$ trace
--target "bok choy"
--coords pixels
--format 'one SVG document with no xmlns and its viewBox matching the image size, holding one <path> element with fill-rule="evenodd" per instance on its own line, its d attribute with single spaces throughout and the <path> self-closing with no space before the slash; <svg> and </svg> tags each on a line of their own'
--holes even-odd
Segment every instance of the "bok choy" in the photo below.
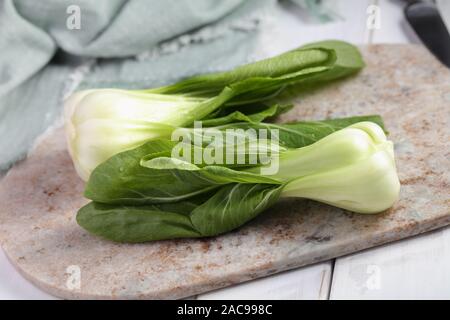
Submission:
<svg viewBox="0 0 450 320">
<path fill-rule="evenodd" d="M 348 43 L 337 41 L 323 41 L 304 46 L 271 58 L 238 67 L 230 71 L 196 76 L 171 85 L 145 90 L 100 89 L 80 91 L 69 97 L 65 104 L 65 112 L 66 134 L 70 153 L 77 171 L 82 179 L 87 180 L 92 172 L 98 165 L 119 152 L 132 149 L 150 140 L 160 138 L 168 138 L 173 130 L 179 127 L 190 127 L 195 120 L 204 120 L 206 125 L 216 125 L 244 120 L 258 122 L 287 110 L 285 106 L 280 106 L 270 102 L 289 85 L 296 84 L 304 87 L 321 83 L 354 73 L 361 69 L 364 65 L 358 50 Z"/>
<path fill-rule="evenodd" d="M 286 130 L 279 133 L 280 149 L 270 155 L 278 157 L 279 170 L 273 175 L 261 175 L 261 170 L 270 165 L 261 163 L 241 166 L 208 164 L 195 164 L 171 157 L 173 149 L 176 145 L 174 141 L 163 139 L 148 142 L 137 148 L 117 154 L 98 166 L 93 172 L 86 188 L 85 197 L 95 200 L 79 210 L 77 217 L 78 223 L 89 232 L 111 240 L 123 242 L 138 242 L 176 238 L 214 236 L 234 229 L 246 223 L 283 197 L 296 197 L 312 199 L 351 211 L 370 214 L 380 212 L 392 206 L 399 194 L 399 181 L 396 172 L 392 142 L 386 139 L 380 117 L 370 116 L 319 122 L 307 122 L 277 126 Z M 249 126 L 271 125 L 246 123 Z M 192 149 L 199 147 L 192 144 Z"/>
<path fill-rule="evenodd" d="M 238 67 L 230 71 L 197 76 L 163 87 L 141 90 L 97 89 L 81 91 L 74 94 L 65 102 L 65 127 L 69 151 L 79 176 L 87 181 L 84 196 L 92 201 L 78 211 L 77 221 L 83 228 L 96 235 L 118 242 L 141 242 L 166 239 L 215 236 L 242 226 L 281 199 L 291 197 L 311 199 L 357 213 L 370 214 L 380 212 L 391 207 L 398 197 L 400 184 L 397 175 L 392 142 L 387 139 L 382 119 L 376 115 L 283 124 L 262 122 L 289 110 L 292 106 L 281 104 L 276 99 L 289 86 L 294 85 L 301 90 L 355 73 L 364 66 L 358 50 L 348 43 L 337 41 L 323 41 L 304 46 L 272 58 Z"/>
</svg>

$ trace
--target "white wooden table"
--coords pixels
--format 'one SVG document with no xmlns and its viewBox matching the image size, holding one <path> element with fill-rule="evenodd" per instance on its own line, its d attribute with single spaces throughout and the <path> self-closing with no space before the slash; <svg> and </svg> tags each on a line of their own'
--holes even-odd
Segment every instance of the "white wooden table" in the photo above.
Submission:
<svg viewBox="0 0 450 320">
<path fill-rule="evenodd" d="M 241 284 L 193 297 L 197 299 L 450 299 L 450 227 L 430 233 L 328 261 Z M 334 5 L 343 19 L 327 24 L 319 24 L 303 19 L 304 14 L 295 7 L 285 3 L 271 14 L 273 18 L 273 28 L 269 35 L 275 49 L 267 54 L 275 54 L 298 46 L 303 43 L 332 38 L 345 40 L 354 43 L 420 43 L 406 24 L 403 15 L 403 2 L 392 0 L 340 0 Z M 14 269 L 0 250 L 0 299 L 55 299 L 28 282 Z M 441 5 L 446 7 L 450 14 L 450 1 L 441 1 Z M 371 19 L 379 13 L 379 25 Z M 368 19 L 373 28 L 367 28 Z"/>
</svg>

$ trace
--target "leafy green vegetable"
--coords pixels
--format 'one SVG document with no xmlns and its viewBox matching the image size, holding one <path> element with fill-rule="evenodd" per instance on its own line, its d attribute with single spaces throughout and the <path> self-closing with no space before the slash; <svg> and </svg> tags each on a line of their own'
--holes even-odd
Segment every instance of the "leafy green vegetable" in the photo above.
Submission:
<svg viewBox="0 0 450 320">
<path fill-rule="evenodd" d="M 209 191 L 231 181 L 214 180 L 211 176 L 213 170 L 220 170 L 215 166 L 210 166 L 202 170 L 163 170 L 150 168 L 140 161 L 144 158 L 148 160 L 160 157 L 170 157 L 173 149 L 178 142 L 167 140 L 155 140 L 147 143 L 137 148 L 117 154 L 101 164 L 93 171 L 85 189 L 85 196 L 94 201 L 106 203 L 139 204 L 169 202 L 178 201 L 199 193 Z M 370 121 L 383 125 L 380 116 L 361 116 L 356 117 L 310 122 L 300 122 L 289 124 L 245 123 L 231 124 L 216 128 L 223 132 L 231 128 L 240 128 L 246 130 L 251 128 L 258 129 L 265 128 L 279 130 L 279 142 L 281 147 L 292 148 L 300 148 L 311 144 L 334 132 L 353 124 L 363 121 Z M 208 171 L 209 175 L 201 174 Z M 219 177 L 225 174 L 220 172 Z M 259 180 L 254 182 L 263 183 Z"/>
<path fill-rule="evenodd" d="M 260 110 L 255 110 L 255 112 L 250 114 L 245 114 L 239 111 L 234 111 L 223 114 L 225 115 L 220 115 L 224 112 L 217 114 L 212 118 L 202 120 L 202 127 L 210 127 L 222 125 L 239 122 L 245 122 L 258 123 L 264 120 L 268 120 L 275 117 L 280 114 L 285 112 L 291 109 L 294 105 L 282 105 L 276 104 L 268 107 L 264 105 L 261 111 L 261 107 L 257 108 Z M 251 110 L 251 106 L 247 106 L 246 108 Z"/>
<path fill-rule="evenodd" d="M 227 72 L 196 76 L 172 85 L 154 89 L 146 90 L 148 92 L 170 94 L 186 94 L 190 96 L 213 95 L 218 94 L 226 86 L 230 84 L 254 78 L 258 80 L 268 78 L 275 79 L 292 78 L 297 76 L 297 72 L 306 68 L 320 67 L 317 74 L 314 79 L 302 79 L 303 83 L 308 82 L 327 81 L 351 74 L 361 69 L 365 65 L 358 50 L 350 44 L 342 41 L 332 40 L 326 40 L 309 44 L 269 59 L 264 60 L 239 67 Z"/>
<path fill-rule="evenodd" d="M 197 237 L 217 235 L 234 229 L 244 224 L 272 205 L 281 197 L 300 197 L 316 200 L 349 210 L 362 213 L 375 213 L 387 209 L 396 201 L 399 191 L 399 183 L 395 167 L 392 141 L 388 141 L 381 127 L 373 122 L 362 121 L 330 133 L 315 142 L 299 148 L 282 150 L 279 156 L 279 171 L 271 176 L 262 175 L 260 170 L 272 164 L 259 164 L 251 167 L 235 168 L 203 164 L 199 166 L 166 156 L 171 144 L 163 141 L 148 143 L 134 150 L 121 153 L 102 164 L 94 171 L 85 193 L 96 201 L 80 209 L 77 218 L 79 224 L 92 233 L 115 241 L 136 242 L 184 237 Z M 109 192 L 101 194 L 103 188 L 126 177 L 121 175 L 113 160 L 130 164 L 132 168 L 142 167 L 137 177 L 143 177 L 139 191 L 127 190 L 119 181 Z M 164 201 L 151 195 L 155 190 L 164 190 L 166 197 Z M 317 132 L 332 129 L 318 121 Z M 117 198 L 127 192 L 136 195 L 133 199 Z M 134 163 L 120 160 L 127 155 L 134 159 Z M 143 148 L 160 144 L 148 152 Z M 169 175 L 172 179 L 170 183 L 163 184 Z M 110 204 L 99 204 L 100 200 L 106 200 Z M 352 120 L 346 119 L 340 123 L 348 123 Z M 335 120 L 333 125 L 337 126 L 340 122 Z M 310 140 L 287 140 L 306 142 Z M 312 123 L 305 127 L 311 130 Z M 147 192 L 147 196 L 142 196 L 142 191 Z M 106 180 L 95 180 L 107 176 Z M 160 189 L 155 186 L 163 182 Z M 131 205 L 126 207 L 127 200 Z"/>
<path fill-rule="evenodd" d="M 234 229 L 251 220 L 264 210 L 274 204 L 278 199 L 282 189 L 282 185 L 238 183 L 226 184 L 210 197 L 204 197 L 204 203 L 195 206 L 192 202 L 183 201 L 174 203 L 139 206 L 114 205 L 92 202 L 80 209 L 77 215 L 77 223 L 90 232 L 108 239 L 120 242 L 140 242 L 169 239 L 214 236 Z"/>
<path fill-rule="evenodd" d="M 230 231 L 242 225 L 255 217 L 264 210 L 274 204 L 280 196 L 283 186 L 281 185 L 238 183 L 225 186 L 221 188 L 209 199 L 191 212 L 190 218 L 196 230 L 203 236 L 213 236 Z"/>
<path fill-rule="evenodd" d="M 119 242 L 139 242 L 177 238 L 214 236 L 234 229 L 251 220 L 282 197 L 302 197 L 316 200 L 361 213 L 379 212 L 392 205 L 398 194 L 398 183 L 393 156 L 392 143 L 385 138 L 381 117 L 369 116 L 285 124 L 263 123 L 290 109 L 292 105 L 277 102 L 286 88 L 293 87 L 298 91 L 355 73 L 364 66 L 360 53 L 353 45 L 339 41 L 323 41 L 304 46 L 272 58 L 238 67 L 231 71 L 197 76 L 164 87 L 141 90 L 125 90 L 109 89 L 81 91 L 70 97 L 65 104 L 66 134 L 70 153 L 79 176 L 87 181 L 85 196 L 94 201 L 79 210 L 77 220 L 82 227 L 94 234 Z M 267 137 L 246 138 L 247 132 L 277 132 L 275 143 Z M 230 137 L 234 143 L 215 138 L 214 133 L 229 133 L 230 129 L 234 130 Z M 180 134 L 194 138 L 186 141 L 170 141 L 170 137 Z M 279 166 L 277 171 L 268 175 L 267 170 L 275 163 Z M 218 163 L 209 161 L 221 155 L 227 161 Z M 193 127 L 196 120 L 202 120 L 202 128 Z M 197 154 L 210 156 L 198 161 Z M 195 140 L 199 137 L 203 138 L 199 145 Z"/>
<path fill-rule="evenodd" d="M 324 41 L 299 48 L 269 59 L 238 67 L 230 71 L 205 75 L 199 75 L 172 85 L 145 90 L 128 90 L 108 89 L 80 91 L 71 96 L 65 103 L 65 112 L 66 134 L 70 153 L 77 171 L 81 178 L 86 181 L 95 167 L 112 156 L 122 151 L 132 149 L 150 140 L 169 137 L 175 128 L 191 126 L 195 120 L 205 119 L 205 126 L 215 126 L 238 121 L 258 122 L 286 110 L 285 106 L 275 105 L 268 105 L 268 101 L 280 94 L 287 86 L 320 83 L 352 74 L 362 68 L 364 64 L 357 49 L 348 43 L 337 41 Z M 255 105 L 260 109 L 255 111 Z"/>
<path fill-rule="evenodd" d="M 159 206 L 144 206 L 136 207 L 114 206 L 93 202 L 91 202 L 80 210 L 77 216 L 77 222 L 86 229 L 92 233 L 100 235 L 105 238 L 121 242 L 140 242 L 165 239 L 170 233 L 170 238 L 197 237 L 201 236 L 192 224 L 189 216 L 182 213 L 163 211 Z M 190 208 L 189 204 L 179 203 L 178 206 L 183 206 L 187 212 Z"/>
</svg>

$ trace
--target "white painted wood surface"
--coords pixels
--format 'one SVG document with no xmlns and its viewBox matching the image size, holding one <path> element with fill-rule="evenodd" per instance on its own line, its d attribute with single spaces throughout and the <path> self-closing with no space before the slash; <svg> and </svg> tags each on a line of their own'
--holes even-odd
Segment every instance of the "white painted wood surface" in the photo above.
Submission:
<svg viewBox="0 0 450 320">
<path fill-rule="evenodd" d="M 405 6 L 405 2 L 400 0 L 379 0 L 372 3 L 376 3 L 380 11 L 380 28 L 374 30 L 372 41 L 374 43 L 420 43 L 420 41 L 417 37 L 412 29 L 409 25 L 404 17 L 403 9 Z"/>
<path fill-rule="evenodd" d="M 444 228 L 430 233 L 365 251 L 345 257 L 337 259 L 334 270 L 330 298 L 334 299 L 450 299 L 450 228 Z"/>
<path fill-rule="evenodd" d="M 331 299 L 401 299 L 424 298 L 450 299 L 450 228 L 442 230 L 337 259 L 333 270 L 333 261 L 324 262 L 241 284 L 201 295 L 195 298 L 202 299 L 327 299 L 329 294 Z M 405 24 L 403 16 L 403 1 L 387 0 L 336 0 L 335 7 L 343 19 L 324 25 L 318 24 L 306 19 L 304 14 L 294 6 L 285 3 L 273 13 L 274 29 L 271 35 L 273 43 L 272 50 L 266 54 L 275 54 L 298 46 L 303 43 L 332 38 L 345 40 L 355 43 L 415 43 L 419 42 L 409 27 Z M 14 269 L 0 250 L 0 299 L 51 299 L 52 297 L 41 291 L 22 278 Z M 369 5 L 375 5 L 379 8 L 380 20 L 379 28 L 368 30 L 366 26 L 368 17 L 373 11 L 373 6 L 368 11 Z"/>
<path fill-rule="evenodd" d="M 304 299 L 313 300 L 319 299 L 321 300 L 328 299 L 332 269 L 330 261 L 294 270 L 288 271 L 275 275 L 251 281 L 198 296 L 198 299 L 224 300 L 235 299 L 254 299 L 258 300 L 262 299 L 285 300 L 300 300 Z"/>
</svg>

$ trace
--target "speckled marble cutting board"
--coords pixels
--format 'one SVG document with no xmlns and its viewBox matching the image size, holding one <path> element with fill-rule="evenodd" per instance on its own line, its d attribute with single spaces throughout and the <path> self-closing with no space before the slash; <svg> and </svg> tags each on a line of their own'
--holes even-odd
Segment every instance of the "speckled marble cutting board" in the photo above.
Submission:
<svg viewBox="0 0 450 320">
<path fill-rule="evenodd" d="M 90 235 L 76 224 L 75 215 L 78 208 L 87 202 L 82 196 L 83 184 L 76 175 L 65 147 L 62 129 L 57 129 L 47 134 L 27 159 L 14 167 L 0 183 L 0 243 L 10 260 L 25 277 L 46 291 L 57 296 L 67 298 L 182 298 L 217 288 L 335 257 L 444 226 L 450 223 L 450 152 L 450 72 L 440 64 L 422 47 L 407 45 L 378 45 L 362 48 L 368 66 L 359 75 L 295 98 L 297 107 L 282 117 L 282 121 L 370 114 L 382 114 L 396 149 L 397 164 L 402 185 L 400 200 L 393 208 L 379 215 L 358 215 L 307 200 L 285 200 L 239 230 L 212 239 L 166 241 L 132 245 L 112 243 Z M 75 278 L 79 270 L 80 282 Z"/>
</svg>

